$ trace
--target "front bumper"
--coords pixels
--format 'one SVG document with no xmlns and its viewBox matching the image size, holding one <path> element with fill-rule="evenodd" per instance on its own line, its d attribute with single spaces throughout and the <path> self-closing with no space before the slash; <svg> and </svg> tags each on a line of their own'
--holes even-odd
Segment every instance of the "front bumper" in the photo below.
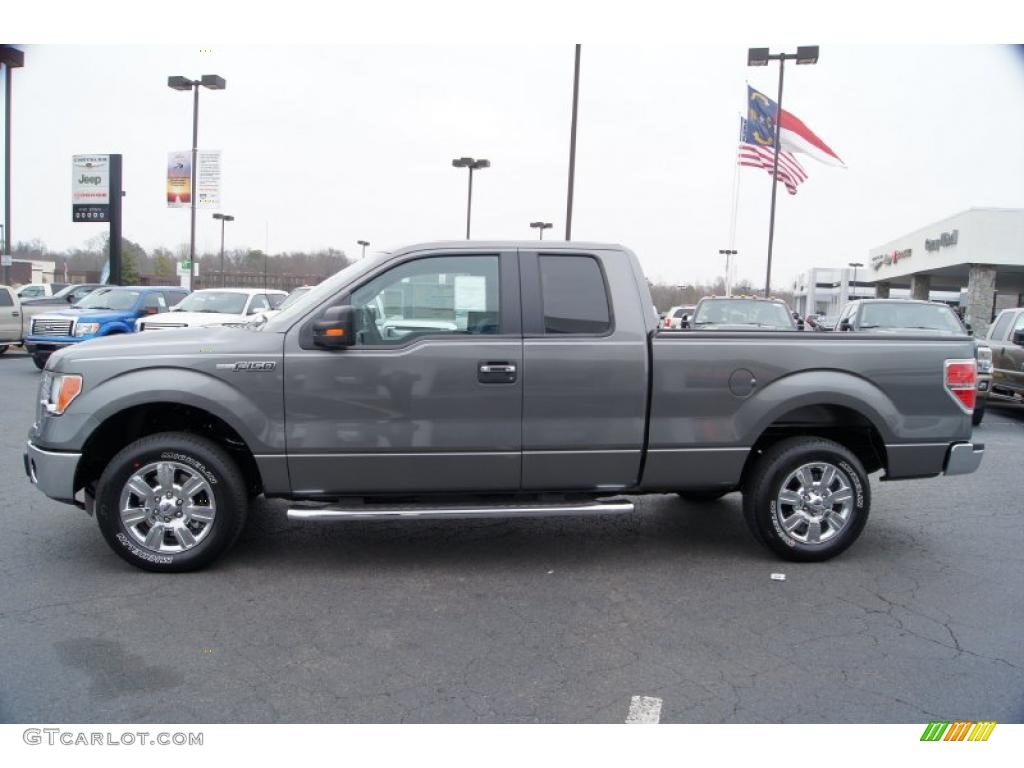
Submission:
<svg viewBox="0 0 1024 768">
<path fill-rule="evenodd" d="M 77 453 L 46 451 L 28 442 L 23 458 L 26 473 L 32 483 L 38 487 L 45 495 L 56 500 L 75 504 L 74 481 L 77 466 L 82 454 Z"/>
<path fill-rule="evenodd" d="M 29 354 L 44 353 L 51 353 L 56 351 L 83 341 L 85 338 L 73 338 L 59 337 L 55 338 L 41 337 L 27 337 L 24 342 L 24 347 Z"/>
<path fill-rule="evenodd" d="M 979 443 L 975 444 L 966 442 L 954 444 L 950 448 L 946 460 L 944 474 L 949 475 L 957 475 L 973 473 L 980 466 L 984 453 L 984 445 Z"/>
</svg>

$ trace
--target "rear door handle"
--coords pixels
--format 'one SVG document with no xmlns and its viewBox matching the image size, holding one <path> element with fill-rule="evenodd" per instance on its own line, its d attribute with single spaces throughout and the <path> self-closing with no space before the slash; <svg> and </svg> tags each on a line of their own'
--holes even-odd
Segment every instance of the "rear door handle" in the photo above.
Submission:
<svg viewBox="0 0 1024 768">
<path fill-rule="evenodd" d="M 515 383 L 517 376 L 517 368 L 515 364 L 505 361 L 484 361 L 479 363 L 478 368 L 478 381 L 482 383 Z"/>
</svg>

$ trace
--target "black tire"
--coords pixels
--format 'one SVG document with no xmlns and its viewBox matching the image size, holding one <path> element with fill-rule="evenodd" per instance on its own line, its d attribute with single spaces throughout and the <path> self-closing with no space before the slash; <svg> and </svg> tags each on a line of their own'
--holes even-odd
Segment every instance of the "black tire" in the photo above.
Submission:
<svg viewBox="0 0 1024 768">
<path fill-rule="evenodd" d="M 39 370 L 43 370 L 48 359 L 49 355 L 40 353 L 32 353 L 32 359 L 35 365 Z"/>
<path fill-rule="evenodd" d="M 828 560 L 844 551 L 859 537 L 867 521 L 870 508 L 870 483 L 861 463 L 848 449 L 833 441 L 815 437 L 797 437 L 783 440 L 773 446 L 757 459 L 744 484 L 743 510 L 746 522 L 755 539 L 785 560 L 808 562 Z M 801 466 L 816 462 L 828 463 L 838 470 L 842 481 L 848 481 L 851 497 L 851 505 L 844 525 L 835 529 L 828 523 L 818 523 L 819 533 L 824 532 L 829 538 L 818 543 L 800 542 L 798 532 L 787 532 L 776 514 L 777 507 L 785 507 L 777 501 L 785 480 Z M 810 533 L 807 525 L 802 534 Z"/>
<path fill-rule="evenodd" d="M 225 450 L 210 440 L 187 433 L 165 432 L 139 439 L 121 450 L 108 464 L 96 486 L 96 516 L 101 530 L 110 547 L 127 562 L 145 570 L 161 572 L 180 572 L 196 570 L 208 566 L 233 545 L 244 527 L 250 502 L 245 479 L 236 464 Z M 171 460 L 195 469 L 210 484 L 216 504 L 216 512 L 208 535 L 189 549 L 174 554 L 142 548 L 122 521 L 120 513 L 120 493 L 129 478 L 139 467 L 162 460 Z"/>
<path fill-rule="evenodd" d="M 732 492 L 732 489 L 689 489 L 691 490 L 679 491 L 676 494 L 683 500 L 694 503 L 704 503 L 716 501 L 719 499 Z"/>
<path fill-rule="evenodd" d="M 972 419 L 972 425 L 977 426 L 981 424 L 985 414 L 986 408 L 986 404 L 979 400 L 973 412 Z"/>
<path fill-rule="evenodd" d="M 9 345 L 4 344 L 6 345 L 0 345 L 0 355 L 6 353 L 9 347 Z"/>
</svg>

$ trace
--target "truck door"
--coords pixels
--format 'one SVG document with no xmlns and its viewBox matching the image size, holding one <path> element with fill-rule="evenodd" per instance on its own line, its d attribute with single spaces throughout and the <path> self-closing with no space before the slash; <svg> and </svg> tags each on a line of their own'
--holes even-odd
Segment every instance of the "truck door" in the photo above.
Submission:
<svg viewBox="0 0 1024 768">
<path fill-rule="evenodd" d="M 638 483 L 645 430 L 649 371 L 646 330 L 641 303 L 630 261 L 624 253 L 603 251 L 576 252 L 553 250 L 520 253 L 524 334 L 523 488 L 533 490 L 614 490 Z"/>
<path fill-rule="evenodd" d="M 20 306 L 10 288 L 0 287 L 0 342 L 19 342 L 21 338 L 22 322 Z"/>
<path fill-rule="evenodd" d="M 522 438 L 522 343 L 518 267 L 515 251 L 499 251 L 410 253 L 361 278 L 360 282 L 291 328 L 286 339 L 285 372 L 286 437 L 291 485 L 296 495 L 500 491 L 519 491 Z M 316 348 L 305 331 L 328 306 L 355 306 L 359 320 L 355 346 L 329 351 Z"/>
</svg>

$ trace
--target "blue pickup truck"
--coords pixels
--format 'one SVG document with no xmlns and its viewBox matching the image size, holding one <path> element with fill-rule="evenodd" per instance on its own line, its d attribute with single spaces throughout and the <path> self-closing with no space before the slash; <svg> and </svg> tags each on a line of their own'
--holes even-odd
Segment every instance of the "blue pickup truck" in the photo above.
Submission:
<svg viewBox="0 0 1024 768">
<path fill-rule="evenodd" d="M 110 286 L 97 289 L 70 308 L 36 315 L 32 320 L 25 342 L 25 348 L 41 371 L 51 353 L 67 346 L 98 337 L 135 332 L 135 320 L 141 317 L 164 312 L 188 296 L 187 289 L 176 286 Z"/>
</svg>

